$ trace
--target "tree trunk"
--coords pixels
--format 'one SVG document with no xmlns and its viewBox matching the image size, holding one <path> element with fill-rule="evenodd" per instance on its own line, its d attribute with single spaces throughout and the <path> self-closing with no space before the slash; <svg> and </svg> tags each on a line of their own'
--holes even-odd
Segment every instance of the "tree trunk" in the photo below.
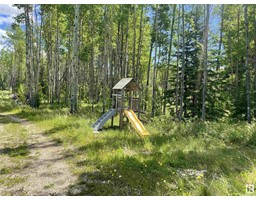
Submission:
<svg viewBox="0 0 256 200">
<path fill-rule="evenodd" d="M 156 74 L 157 62 L 156 64 L 157 60 L 157 51 L 158 35 L 158 29 L 157 31 L 158 22 L 157 24 L 158 20 L 157 22 L 158 14 L 158 3 L 156 6 L 155 21 L 155 25 L 154 29 L 155 33 L 155 52 L 154 63 L 153 76 L 153 80 L 152 89 L 153 87 L 152 96 L 152 106 L 151 117 L 154 117 L 155 115 L 155 105 L 156 89 Z"/>
<path fill-rule="evenodd" d="M 254 28 L 254 59 L 253 57 L 254 61 L 253 59 L 254 69 L 254 118 L 256 118 L 256 10 L 255 12 L 256 8 L 256 5 L 253 5 L 253 12 Z"/>
<path fill-rule="evenodd" d="M 109 33 L 108 44 L 108 48 L 109 56 L 108 54 L 109 60 L 109 68 L 110 66 L 109 73 L 109 86 L 110 90 L 109 97 L 112 98 L 112 89 L 114 85 L 113 74 L 113 60 L 114 56 L 112 43 L 113 29 L 113 18 L 112 14 L 114 14 L 114 10 L 113 6 L 111 6 L 109 20 Z"/>
<path fill-rule="evenodd" d="M 33 39 L 34 33 L 33 27 L 34 28 L 33 20 L 34 22 L 33 9 L 33 5 L 31 5 L 31 16 L 30 23 L 31 21 L 30 30 L 30 55 L 31 71 L 31 81 L 32 85 L 31 89 L 31 96 L 30 103 L 31 107 L 35 107 L 36 105 L 35 101 L 36 97 L 35 91 L 36 79 L 35 81 L 36 68 L 35 64 L 34 47 L 34 43 Z"/>
<path fill-rule="evenodd" d="M 90 98 L 92 109 L 92 113 L 94 110 L 94 103 L 97 92 L 95 77 L 97 77 L 97 70 L 95 74 L 94 65 L 95 54 L 94 49 L 94 43 L 95 31 L 94 33 L 95 28 L 94 19 L 92 19 L 91 30 L 91 57 L 89 67 L 90 85 L 89 90 L 90 88 L 89 95 L 90 93 Z"/>
<path fill-rule="evenodd" d="M 145 108 L 143 109 L 147 110 L 147 106 L 149 99 L 149 84 L 150 74 L 151 62 L 152 56 L 153 46 L 153 42 L 151 38 L 150 50 L 148 63 L 147 74 L 146 89 L 145 96 L 146 94 L 145 103 Z"/>
<path fill-rule="evenodd" d="M 32 98 L 32 94 L 31 75 L 31 42 L 31 29 L 29 13 L 30 13 L 30 5 L 28 4 L 26 5 L 25 6 L 25 15 L 26 33 L 26 61 L 27 75 L 27 79 L 28 95 L 28 99 L 31 103 Z"/>
<path fill-rule="evenodd" d="M 56 38 L 56 42 L 55 59 L 55 100 L 56 98 L 59 105 L 60 101 L 60 77 L 59 60 L 59 17 L 58 4 L 56 7 L 57 11 L 56 16 L 57 14 L 57 27 Z"/>
<path fill-rule="evenodd" d="M 138 44 L 137 62 L 136 65 L 135 80 L 137 80 L 138 83 L 142 82 L 141 78 L 140 80 L 139 70 L 140 72 L 140 64 L 141 66 L 140 60 L 141 54 L 141 50 L 143 35 L 143 30 L 142 32 L 143 24 L 142 25 L 143 17 L 143 10 L 144 12 L 143 8 L 144 9 L 143 5 L 141 5 L 141 9 L 140 22 L 139 39 Z"/>
<path fill-rule="evenodd" d="M 120 60 L 119 58 L 120 64 L 119 77 L 122 78 L 124 78 L 123 74 L 124 70 L 123 65 L 123 53 L 124 39 L 124 26 L 122 22 L 121 24 L 121 38 L 120 53 Z"/>
<path fill-rule="evenodd" d="M 51 92 L 50 95 L 50 101 L 52 105 L 54 102 L 55 86 L 54 88 L 55 84 L 53 69 L 54 68 L 53 51 L 53 42 L 52 25 L 53 16 L 52 18 L 52 12 L 50 12 L 50 25 L 49 29 L 50 33 L 50 59 L 49 76 L 49 87 Z"/>
<path fill-rule="evenodd" d="M 177 60 L 176 77 L 176 101 L 175 105 L 176 111 L 176 116 L 178 120 L 179 118 L 179 88 L 180 90 L 179 84 L 180 80 L 179 82 L 179 58 L 180 54 L 179 56 L 180 46 L 180 4 L 179 6 L 178 15 L 178 19 L 177 36 L 177 41 L 178 39 L 177 46 L 178 44 L 177 51 Z"/>
<path fill-rule="evenodd" d="M 116 51 L 115 58 L 114 73 L 114 78 L 115 80 L 118 79 L 119 74 L 118 71 L 120 67 L 119 63 L 120 65 L 120 31 L 121 23 L 122 22 L 118 21 L 118 29 L 116 41 Z"/>
<path fill-rule="evenodd" d="M 193 113 L 193 117 L 196 116 L 199 118 L 201 117 L 201 109 L 200 100 L 202 96 L 201 95 L 200 90 L 202 82 L 202 66 L 200 63 L 197 67 L 197 73 L 195 89 L 194 101 L 194 105 L 195 111 Z M 195 30 L 198 30 L 199 28 L 199 24 L 198 22 L 200 17 L 199 10 L 200 10 L 202 6 L 198 5 L 197 4 L 195 10 L 196 8 Z M 197 35 L 196 34 L 194 38 L 197 42 L 198 38 Z M 198 34 L 198 31 L 197 32 Z"/>
<path fill-rule="evenodd" d="M 35 6 L 35 12 L 36 26 L 37 44 L 37 52 L 36 59 L 37 63 L 36 67 L 37 65 L 35 72 L 36 73 L 35 76 L 35 107 L 38 107 L 39 105 L 39 79 L 40 69 L 41 53 L 41 31 L 42 23 L 43 19 L 41 19 L 41 25 L 39 28 L 38 24 L 38 20 L 36 8 Z M 38 30 L 39 29 L 41 30 Z"/>
<path fill-rule="evenodd" d="M 224 15 L 224 4 L 222 4 L 221 9 L 221 22 L 220 35 L 219 46 L 218 53 L 217 62 L 217 66 L 216 70 L 218 71 L 220 67 L 220 59 L 221 55 L 222 39 L 223 31 Z"/>
<path fill-rule="evenodd" d="M 172 44 L 174 28 L 175 15 L 176 9 L 176 4 L 174 4 L 173 7 L 173 12 L 171 28 L 170 39 L 170 41 L 168 55 L 167 67 L 165 77 L 164 94 L 165 92 L 165 95 L 168 89 L 169 72 L 170 68 L 170 61 L 172 49 Z M 163 113 L 165 116 L 166 112 L 166 98 L 164 98 Z"/>
<path fill-rule="evenodd" d="M 204 64 L 203 81 L 203 86 L 202 103 L 202 120 L 205 120 L 206 112 L 206 93 L 207 75 L 207 70 L 208 54 L 207 50 L 208 46 L 208 39 L 209 21 L 209 9 L 210 7 L 208 3 L 206 6 L 206 17 L 205 21 L 204 36 L 203 51 L 204 59 Z"/>
<path fill-rule="evenodd" d="M 70 112 L 72 113 L 76 113 L 78 110 L 77 94 L 78 90 L 78 76 L 77 72 L 78 66 L 78 42 L 79 24 L 79 10 L 80 6 L 81 5 L 77 4 L 75 6 L 75 15 L 74 26 L 73 45 L 72 61 L 71 76 L 72 76 L 71 81 L 71 108 Z"/>
<path fill-rule="evenodd" d="M 246 35 L 246 54 L 245 61 L 246 79 L 246 91 L 247 109 L 247 122 L 250 123 L 251 123 L 250 105 L 250 79 L 249 62 L 249 30 L 248 25 L 249 27 L 248 20 L 248 9 L 247 5 L 244 5 L 244 17 L 245 21 Z"/>
<path fill-rule="evenodd" d="M 72 24 L 73 23 L 69 22 L 70 32 L 68 36 L 68 51 L 66 61 L 66 73 L 67 71 L 66 80 L 66 88 L 65 97 L 66 105 L 69 106 L 70 106 L 70 99 L 71 83 L 70 85 L 71 81 L 71 72 L 70 65 L 72 64 L 71 57 L 71 40 L 72 28 Z"/>
<path fill-rule="evenodd" d="M 125 49 L 124 56 L 125 54 L 124 59 L 124 68 L 125 72 L 124 73 L 124 77 L 127 78 L 128 76 L 128 66 L 129 68 L 128 62 L 129 64 L 128 59 L 128 39 L 129 33 L 128 35 L 129 31 L 129 10 L 128 13 L 126 24 L 126 28 L 125 41 Z"/>
<path fill-rule="evenodd" d="M 183 113 L 183 107 L 184 91 L 184 82 L 185 66 L 185 24 L 184 20 L 185 16 L 184 3 L 182 6 L 182 61 L 181 78 L 181 89 L 180 102 L 180 106 L 179 121 L 183 120 L 182 119 Z"/>
<path fill-rule="evenodd" d="M 105 113 L 106 101 L 106 91 L 107 69 L 108 60 L 107 51 L 107 45 L 108 31 L 108 23 L 107 25 L 108 19 L 108 5 L 105 5 L 104 12 L 104 29 L 105 33 L 104 38 L 104 53 L 103 57 L 104 61 L 103 66 L 103 75 L 102 90 L 103 106 L 103 113 Z"/>
<path fill-rule="evenodd" d="M 134 32 L 133 39 L 133 49 L 132 64 L 132 76 L 135 80 L 136 82 L 135 71 L 135 60 L 136 44 L 136 5 L 134 5 L 134 9 L 133 22 L 133 34 Z"/>
<path fill-rule="evenodd" d="M 238 56 L 234 59 L 236 59 L 235 72 L 236 76 L 235 74 L 235 97 L 238 102 L 240 98 L 239 87 L 240 78 L 239 71 L 239 57 L 241 56 L 237 55 Z M 237 20 L 237 45 L 240 50 L 240 33 L 239 35 L 240 29 L 240 7 L 238 7 Z"/>
</svg>

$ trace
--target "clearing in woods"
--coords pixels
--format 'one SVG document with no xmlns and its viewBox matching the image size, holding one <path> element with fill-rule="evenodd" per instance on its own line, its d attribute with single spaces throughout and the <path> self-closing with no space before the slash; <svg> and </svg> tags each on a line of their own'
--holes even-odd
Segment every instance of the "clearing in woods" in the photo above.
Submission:
<svg viewBox="0 0 256 200">
<path fill-rule="evenodd" d="M 0 133 L 1 137 L 0 150 L 0 158 L 2 162 L 0 164 L 0 195 L 38 195 L 42 196 L 49 195 L 66 195 L 70 185 L 76 181 L 76 177 L 71 172 L 70 167 L 67 163 L 67 157 L 63 154 L 64 150 L 62 146 L 58 145 L 57 142 L 47 136 L 43 135 L 42 130 L 31 122 L 13 115 L 0 114 Z"/>
<path fill-rule="evenodd" d="M 110 120 L 100 134 L 94 134 L 91 126 L 101 112 L 92 113 L 87 105 L 81 108 L 79 115 L 70 115 L 68 108 L 57 108 L 42 104 L 39 109 L 34 109 L 24 105 L 18 105 L 11 101 L 8 92 L 0 92 L 0 195 L 48 195 L 125 196 L 137 196 L 196 195 L 255 195 L 255 193 L 246 193 L 246 185 L 256 183 L 256 123 L 250 125 L 245 122 L 234 123 L 220 122 L 195 122 L 177 123 L 170 118 L 156 117 L 151 123 L 145 124 L 145 128 L 150 132 L 150 137 L 141 140 L 130 126 L 126 126 L 124 130 L 110 128 Z"/>
</svg>

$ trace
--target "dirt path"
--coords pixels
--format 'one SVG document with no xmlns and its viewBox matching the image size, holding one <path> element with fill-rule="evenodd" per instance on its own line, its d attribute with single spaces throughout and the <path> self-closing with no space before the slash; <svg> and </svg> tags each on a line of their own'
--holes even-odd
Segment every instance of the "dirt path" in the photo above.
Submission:
<svg viewBox="0 0 256 200">
<path fill-rule="evenodd" d="M 21 170 L 15 172 L 16 174 L 11 173 L 11 176 L 19 176 L 24 178 L 25 181 L 10 188 L 0 188 L 0 196 L 1 194 L 1 190 L 8 194 L 15 195 L 57 195 L 67 195 L 68 190 L 71 185 L 76 182 L 76 177 L 72 175 L 70 167 L 67 162 L 67 159 L 64 154 L 64 148 L 48 137 L 43 135 L 41 130 L 36 126 L 27 120 L 21 119 L 16 116 L 12 115 L 4 115 L 12 120 L 12 121 L 17 122 L 28 132 L 28 138 L 26 142 L 29 150 L 29 154 L 28 163 L 26 167 Z M 2 129 L 4 127 L 0 127 Z"/>
</svg>

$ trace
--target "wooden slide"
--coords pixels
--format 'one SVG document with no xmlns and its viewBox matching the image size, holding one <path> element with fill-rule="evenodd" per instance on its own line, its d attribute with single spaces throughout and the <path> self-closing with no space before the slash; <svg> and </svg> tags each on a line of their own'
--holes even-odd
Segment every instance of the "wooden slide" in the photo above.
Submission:
<svg viewBox="0 0 256 200">
<path fill-rule="evenodd" d="M 124 110 L 125 115 L 127 116 L 130 122 L 134 128 L 141 137 L 146 136 L 150 135 L 149 134 L 149 133 L 145 128 L 141 122 L 137 117 L 135 113 L 134 114 L 133 110 Z"/>
</svg>

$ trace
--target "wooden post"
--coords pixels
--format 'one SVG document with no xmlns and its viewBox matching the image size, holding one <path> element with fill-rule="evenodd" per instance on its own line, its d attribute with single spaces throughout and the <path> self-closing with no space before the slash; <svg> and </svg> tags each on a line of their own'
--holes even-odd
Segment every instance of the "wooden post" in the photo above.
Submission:
<svg viewBox="0 0 256 200">
<path fill-rule="evenodd" d="M 116 99 L 115 98 L 117 97 L 114 96 L 115 92 L 113 91 L 111 98 L 112 96 L 112 105 L 111 105 L 113 109 L 113 106 L 116 110 L 116 102 L 115 104 Z M 114 123 L 114 116 L 112 116 L 111 119 L 111 126 L 113 129 Z"/>
<path fill-rule="evenodd" d="M 124 106 L 124 89 L 122 89 L 121 94 L 121 112 L 123 110 Z"/>
<path fill-rule="evenodd" d="M 129 107 L 131 107 L 132 101 L 132 93 L 130 89 L 129 91 L 129 99 L 128 97 L 129 101 L 129 105 L 128 103 Z"/>
<path fill-rule="evenodd" d="M 131 106 L 130 106 L 133 111 L 133 98 L 135 94 L 133 90 L 131 97 Z"/>
<path fill-rule="evenodd" d="M 120 130 L 123 128 L 123 109 L 121 109 L 120 114 L 119 126 Z"/>
<path fill-rule="evenodd" d="M 114 120 L 114 116 L 112 116 L 111 121 L 111 126 L 113 129 Z"/>
<path fill-rule="evenodd" d="M 140 120 L 140 103 L 141 95 L 141 91 L 139 89 L 139 93 L 138 104 L 138 117 Z"/>
<path fill-rule="evenodd" d="M 120 131 L 123 127 L 123 116 L 124 102 L 124 89 L 122 89 L 121 92 L 121 101 L 120 105 L 121 103 L 120 110 L 120 116 L 119 125 Z"/>
</svg>

